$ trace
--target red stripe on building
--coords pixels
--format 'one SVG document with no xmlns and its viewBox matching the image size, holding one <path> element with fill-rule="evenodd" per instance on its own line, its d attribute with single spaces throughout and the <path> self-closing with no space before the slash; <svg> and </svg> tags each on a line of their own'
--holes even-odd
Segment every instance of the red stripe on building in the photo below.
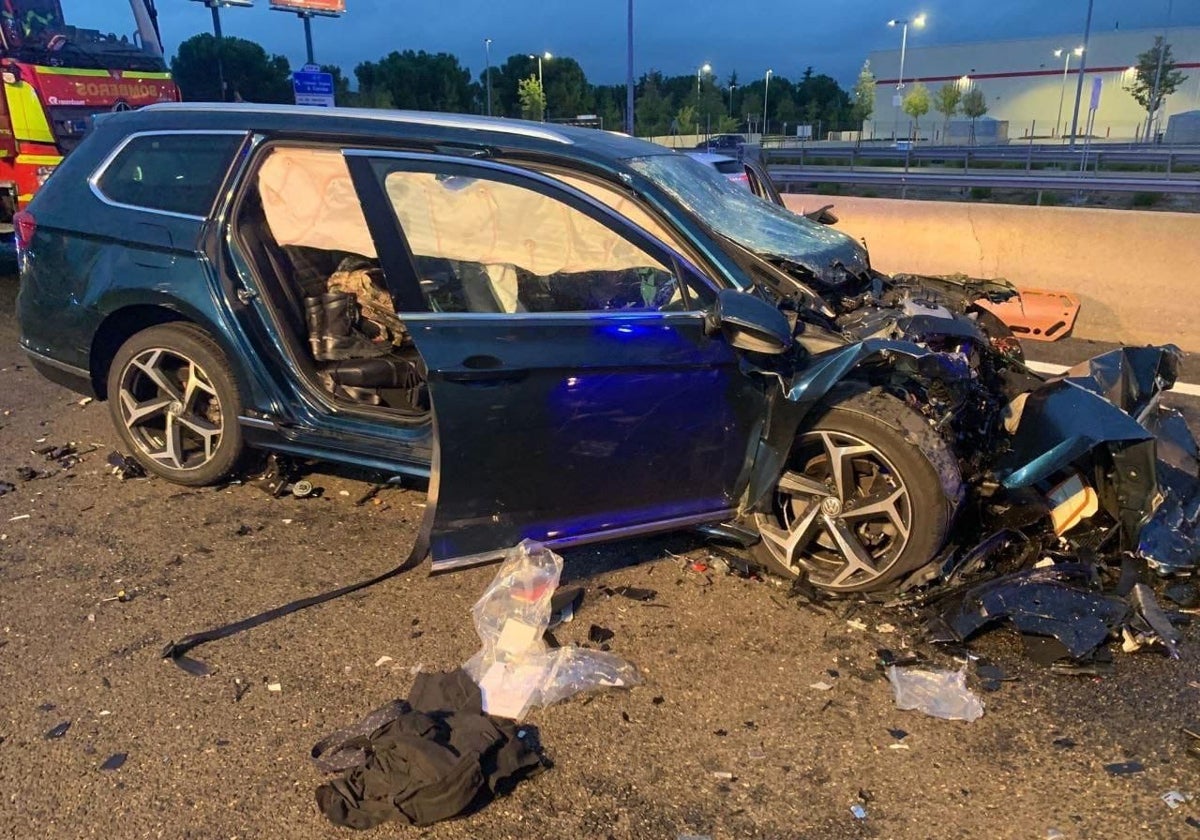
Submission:
<svg viewBox="0 0 1200 840">
<path fill-rule="evenodd" d="M 956 76 L 942 76 L 909 78 L 907 82 L 935 82 L 956 81 L 966 75 L 972 80 L 1025 78 L 1055 76 L 1063 76 L 1063 70 L 1043 70 L 999 73 L 967 74 Z M 1095 74 L 1116 72 L 1120 73 L 1129 70 L 1128 66 L 1110 67 L 1086 67 L 1085 74 Z M 1176 63 L 1176 69 L 1200 69 L 1200 63 Z M 899 79 L 879 79 L 876 84 L 883 85 L 895 85 Z M 1078 68 L 1071 68 L 1071 74 L 1078 74 Z"/>
</svg>

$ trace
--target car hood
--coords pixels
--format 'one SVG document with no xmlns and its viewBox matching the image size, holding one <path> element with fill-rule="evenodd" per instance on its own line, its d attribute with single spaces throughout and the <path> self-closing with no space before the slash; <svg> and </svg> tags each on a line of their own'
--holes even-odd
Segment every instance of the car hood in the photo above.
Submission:
<svg viewBox="0 0 1200 840">
<path fill-rule="evenodd" d="M 716 171 L 686 155 L 669 153 L 629 159 L 628 163 L 633 169 L 669 194 L 714 232 L 764 258 L 789 261 L 804 268 L 814 279 L 827 286 L 839 288 L 850 278 L 863 278 L 870 269 L 866 248 L 847 235 L 761 199 Z"/>
</svg>

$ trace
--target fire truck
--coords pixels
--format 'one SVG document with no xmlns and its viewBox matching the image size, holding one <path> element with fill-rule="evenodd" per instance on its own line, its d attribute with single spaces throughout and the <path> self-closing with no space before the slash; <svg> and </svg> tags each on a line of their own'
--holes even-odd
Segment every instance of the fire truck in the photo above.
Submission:
<svg viewBox="0 0 1200 840">
<path fill-rule="evenodd" d="M 25 206 L 50 173 L 83 138 L 96 114 L 134 109 L 158 102 L 178 101 L 180 97 L 166 66 L 154 0 L 0 0 L 0 80 L 5 95 L 0 100 L 0 222 L 9 222 L 15 211 Z"/>
</svg>

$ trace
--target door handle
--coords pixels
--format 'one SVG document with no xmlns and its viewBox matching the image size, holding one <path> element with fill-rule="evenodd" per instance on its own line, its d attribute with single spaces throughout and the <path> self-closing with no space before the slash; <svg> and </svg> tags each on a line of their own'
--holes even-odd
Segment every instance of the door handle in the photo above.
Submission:
<svg viewBox="0 0 1200 840">
<path fill-rule="evenodd" d="M 519 381 L 527 377 L 530 371 L 526 368 L 506 367 L 501 359 L 490 355 L 475 355 L 463 360 L 460 367 L 435 371 L 435 378 L 450 382 L 467 383 L 486 383 Z"/>
</svg>

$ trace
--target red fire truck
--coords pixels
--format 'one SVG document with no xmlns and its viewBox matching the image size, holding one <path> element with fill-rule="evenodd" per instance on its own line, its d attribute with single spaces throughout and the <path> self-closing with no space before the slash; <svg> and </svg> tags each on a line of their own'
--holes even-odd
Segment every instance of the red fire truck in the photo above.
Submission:
<svg viewBox="0 0 1200 840">
<path fill-rule="evenodd" d="M 165 63 L 154 0 L 0 0 L 0 77 L 5 95 L 0 101 L 0 221 L 9 222 L 15 210 L 23 207 L 62 159 L 80 142 L 97 113 L 128 110 L 159 102 L 180 100 Z"/>
</svg>

